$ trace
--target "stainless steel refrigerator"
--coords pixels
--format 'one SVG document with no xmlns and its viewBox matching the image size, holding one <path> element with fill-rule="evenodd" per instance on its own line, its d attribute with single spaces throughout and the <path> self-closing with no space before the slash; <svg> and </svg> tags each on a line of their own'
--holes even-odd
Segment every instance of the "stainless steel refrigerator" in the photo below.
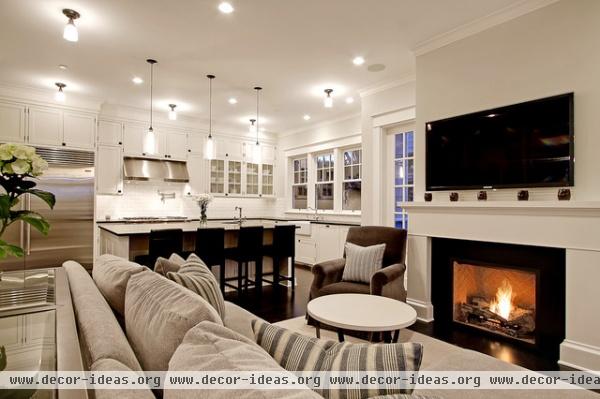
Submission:
<svg viewBox="0 0 600 399">
<path fill-rule="evenodd" d="M 3 240 L 22 247 L 26 253 L 24 258 L 8 258 L 0 261 L 0 270 L 4 271 L 42 268 L 59 266 L 66 260 L 75 260 L 90 270 L 93 262 L 94 208 L 94 152 L 89 152 L 58 149 L 36 148 L 37 152 L 49 163 L 49 168 L 38 180 L 37 188 L 51 192 L 56 196 L 56 205 L 51 211 L 46 204 L 35 196 L 26 195 L 21 202 L 22 209 L 35 211 L 44 216 L 50 223 L 50 231 L 46 237 L 24 222 L 16 222 L 8 228 L 3 236 Z"/>
</svg>

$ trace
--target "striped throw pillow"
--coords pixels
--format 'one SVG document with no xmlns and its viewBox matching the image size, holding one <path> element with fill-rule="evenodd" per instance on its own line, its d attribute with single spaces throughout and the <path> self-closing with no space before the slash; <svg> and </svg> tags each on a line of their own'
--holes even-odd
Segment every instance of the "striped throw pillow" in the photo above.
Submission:
<svg viewBox="0 0 600 399">
<path fill-rule="evenodd" d="M 223 321 L 225 317 L 225 305 L 223 295 L 220 290 L 218 282 L 208 266 L 195 254 L 191 254 L 186 261 L 177 272 L 168 272 L 166 275 L 167 278 L 191 290 L 199 295 L 212 305 L 218 313 Z"/>
<path fill-rule="evenodd" d="M 365 247 L 360 246 L 347 242 L 345 246 L 346 261 L 343 272 L 342 279 L 344 281 L 361 282 L 369 284 L 371 277 L 374 273 L 382 268 L 383 258 L 386 246 L 386 244 L 381 244 Z"/>
<path fill-rule="evenodd" d="M 256 341 L 264 349 L 283 367 L 289 371 L 376 371 L 381 372 L 418 371 L 421 363 L 423 350 L 422 344 L 416 343 L 381 344 L 338 342 L 310 337 L 293 332 L 284 328 L 272 325 L 260 319 L 256 319 L 251 321 Z M 368 390 L 349 387 L 344 390 L 317 390 L 324 398 L 357 399 L 369 398 L 377 395 L 406 394 L 412 393 L 413 387 L 387 386 L 379 389 L 374 388 Z"/>
</svg>

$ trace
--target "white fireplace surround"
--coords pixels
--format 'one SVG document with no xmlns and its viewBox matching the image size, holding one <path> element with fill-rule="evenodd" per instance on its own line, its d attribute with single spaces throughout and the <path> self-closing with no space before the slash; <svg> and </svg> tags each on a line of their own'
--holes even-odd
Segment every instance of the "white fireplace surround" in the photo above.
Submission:
<svg viewBox="0 0 600 399">
<path fill-rule="evenodd" d="M 420 320 L 433 321 L 433 308 L 431 300 L 431 238 L 435 237 L 562 248 L 566 249 L 566 337 L 560 347 L 560 363 L 567 366 L 588 370 L 600 371 L 600 202 L 550 201 L 484 201 L 438 202 L 418 202 L 397 204 L 407 210 L 409 217 L 407 276 L 408 301 L 417 311 Z"/>
</svg>

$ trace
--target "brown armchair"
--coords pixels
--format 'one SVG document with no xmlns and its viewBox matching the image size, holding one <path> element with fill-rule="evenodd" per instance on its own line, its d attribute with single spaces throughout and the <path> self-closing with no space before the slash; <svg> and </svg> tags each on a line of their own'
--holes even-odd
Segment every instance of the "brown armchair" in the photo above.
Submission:
<svg viewBox="0 0 600 399">
<path fill-rule="evenodd" d="M 407 231 L 389 227 L 373 226 L 364 227 L 353 227 L 349 229 L 346 241 L 361 246 L 368 246 L 385 243 L 386 245 L 381 269 L 372 275 L 370 284 L 356 282 L 342 281 L 342 276 L 345 264 L 345 253 L 343 258 L 324 262 L 317 264 L 312 268 L 313 280 L 310 292 L 310 300 L 325 295 L 340 293 L 358 293 L 378 295 L 396 299 L 405 302 L 406 298 L 406 290 L 404 286 L 404 275 L 406 268 L 405 264 Z"/>
</svg>

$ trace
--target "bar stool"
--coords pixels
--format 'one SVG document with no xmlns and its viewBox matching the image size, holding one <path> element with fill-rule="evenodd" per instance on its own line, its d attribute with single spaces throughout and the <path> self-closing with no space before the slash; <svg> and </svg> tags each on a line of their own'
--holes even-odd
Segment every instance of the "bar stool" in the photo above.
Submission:
<svg viewBox="0 0 600 399">
<path fill-rule="evenodd" d="M 225 228 L 198 228 L 196 232 L 195 253 L 198 256 L 211 268 L 216 265 L 220 266 L 219 275 L 219 282 L 221 291 L 224 293 L 225 285 Z"/>
<path fill-rule="evenodd" d="M 158 257 L 162 257 L 169 258 L 173 253 L 182 254 L 183 250 L 183 229 L 161 229 L 159 230 L 151 230 L 149 238 L 149 253 L 145 255 L 140 255 L 135 257 L 135 262 L 149 267 L 153 269 Z"/>
<path fill-rule="evenodd" d="M 273 274 L 273 281 L 263 280 L 273 284 L 274 287 L 278 287 L 280 281 L 291 281 L 293 294 L 295 287 L 295 237 L 296 225 L 276 225 L 273 232 L 273 241 L 272 245 L 264 246 L 264 256 L 271 257 L 273 261 L 273 272 L 268 274 Z M 291 276 L 282 276 L 280 273 L 279 266 L 282 260 L 291 258 Z"/>
<path fill-rule="evenodd" d="M 262 265 L 264 228 L 261 226 L 254 226 L 250 227 L 240 227 L 239 231 L 237 248 L 229 248 L 225 250 L 226 258 L 238 262 L 238 276 L 225 279 L 225 285 L 236 289 L 240 296 L 243 289 L 247 291 L 250 283 L 255 286 L 257 294 L 260 294 L 262 286 Z M 256 276 L 254 281 L 249 280 L 248 275 L 248 266 L 249 262 L 255 262 L 256 268 Z M 227 283 L 227 281 L 232 281 L 237 279 L 237 286 L 232 284 Z"/>
</svg>

